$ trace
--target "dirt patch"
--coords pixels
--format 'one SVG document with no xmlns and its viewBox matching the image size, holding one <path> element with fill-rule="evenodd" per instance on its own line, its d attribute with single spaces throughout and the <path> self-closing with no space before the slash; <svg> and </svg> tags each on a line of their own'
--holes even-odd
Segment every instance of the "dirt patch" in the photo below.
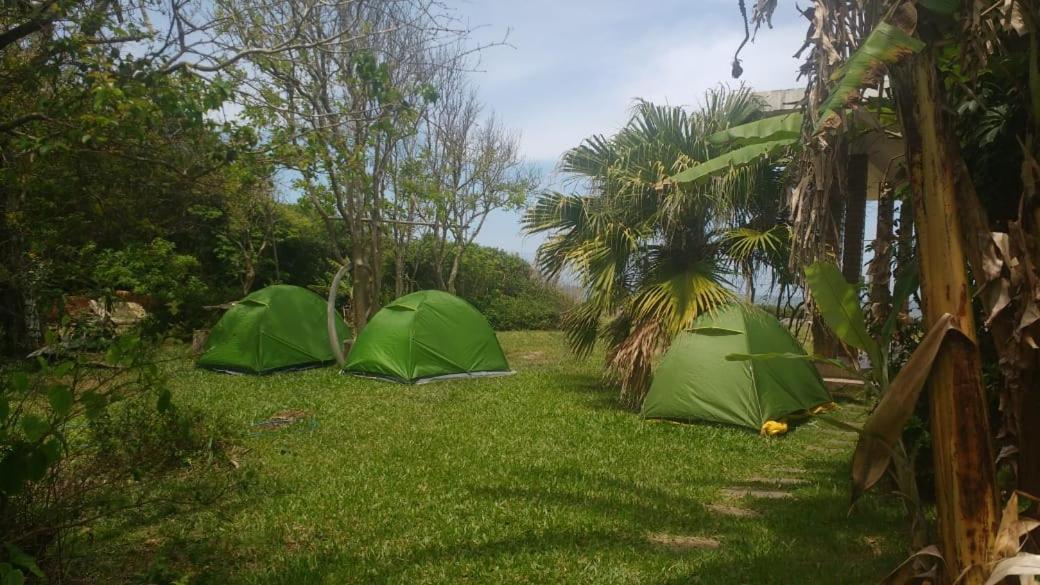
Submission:
<svg viewBox="0 0 1040 585">
<path fill-rule="evenodd" d="M 535 351 L 523 352 L 516 356 L 519 362 L 530 365 L 541 364 L 545 364 L 551 362 L 550 357 L 546 355 L 546 352 L 539 350 Z"/>
<path fill-rule="evenodd" d="M 311 416 L 309 412 L 302 410 L 288 410 L 275 413 L 269 418 L 259 422 L 254 425 L 255 427 L 266 430 L 276 430 L 299 422 L 307 419 Z"/>
<path fill-rule="evenodd" d="M 648 533 L 645 538 L 651 543 L 668 549 L 677 552 L 682 552 L 692 550 L 712 550 L 720 548 L 721 542 L 715 538 L 696 536 L 673 535 L 664 533 Z"/>
<path fill-rule="evenodd" d="M 860 540 L 871 553 L 874 557 L 879 557 L 883 554 L 884 550 L 883 542 L 881 538 L 870 536 L 863 536 Z"/>
<path fill-rule="evenodd" d="M 709 504 L 704 507 L 709 511 L 718 515 L 739 518 L 752 518 L 758 516 L 757 512 L 749 509 L 719 504 Z"/>
<path fill-rule="evenodd" d="M 763 499 L 786 499 L 794 497 L 790 492 L 783 491 L 759 489 L 748 487 L 736 487 L 732 488 L 726 488 L 719 491 L 724 497 L 733 498 L 743 498 L 747 497 Z"/>
</svg>

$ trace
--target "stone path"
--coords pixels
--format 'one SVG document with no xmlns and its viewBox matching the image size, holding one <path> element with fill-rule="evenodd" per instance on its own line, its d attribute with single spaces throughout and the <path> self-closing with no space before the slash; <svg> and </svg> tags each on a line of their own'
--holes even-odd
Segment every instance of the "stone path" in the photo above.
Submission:
<svg viewBox="0 0 1040 585">
<path fill-rule="evenodd" d="M 719 490 L 717 501 L 705 505 L 705 509 L 720 516 L 751 518 L 759 515 L 753 508 L 755 500 L 779 500 L 793 498 L 795 488 L 815 485 L 805 468 L 787 465 L 769 468 L 737 481 Z M 804 449 L 807 453 L 824 455 L 831 460 L 836 456 L 851 456 L 858 439 L 856 432 L 833 425 L 821 420 L 810 421 L 794 432 L 803 433 L 802 438 L 807 440 Z M 869 413 L 864 406 L 857 404 L 844 404 L 838 411 L 827 415 L 857 426 L 861 425 Z M 811 464 L 811 457 L 806 463 Z"/>
<path fill-rule="evenodd" d="M 653 544 L 678 552 L 697 549 L 717 549 L 721 546 L 721 542 L 714 538 L 699 536 L 694 536 L 674 535 L 663 533 L 648 533 L 645 538 Z"/>
</svg>

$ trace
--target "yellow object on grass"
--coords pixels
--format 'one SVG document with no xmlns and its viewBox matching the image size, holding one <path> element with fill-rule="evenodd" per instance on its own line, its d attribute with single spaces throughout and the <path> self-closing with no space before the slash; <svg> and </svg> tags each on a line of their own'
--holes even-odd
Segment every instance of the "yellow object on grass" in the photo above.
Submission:
<svg viewBox="0 0 1040 585">
<path fill-rule="evenodd" d="M 766 436 L 776 436 L 786 434 L 789 429 L 789 425 L 788 421 L 793 421 L 797 422 L 810 416 L 824 413 L 832 411 L 837 408 L 837 404 L 833 402 L 827 402 L 811 409 L 808 413 L 804 412 L 797 414 L 793 414 L 781 420 L 770 420 L 765 422 L 760 429 L 760 434 Z"/>
</svg>

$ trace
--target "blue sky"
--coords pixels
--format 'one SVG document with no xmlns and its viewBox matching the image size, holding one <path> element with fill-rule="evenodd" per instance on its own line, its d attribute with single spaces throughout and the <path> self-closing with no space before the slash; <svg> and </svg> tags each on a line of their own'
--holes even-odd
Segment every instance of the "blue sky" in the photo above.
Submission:
<svg viewBox="0 0 1040 585">
<path fill-rule="evenodd" d="M 499 40 L 508 32 L 509 47 L 492 47 L 482 53 L 474 81 L 487 110 L 495 112 L 507 126 L 519 131 L 525 159 L 543 169 L 549 181 L 559 181 L 551 172 L 562 152 L 594 133 L 611 133 L 624 123 L 634 98 L 695 107 L 706 89 L 730 80 L 730 61 L 744 34 L 736 0 L 647 0 L 453 0 L 457 14 L 477 30 L 476 42 Z M 744 82 L 759 90 L 795 87 L 799 61 L 791 56 L 801 45 L 806 28 L 792 1 L 781 2 L 772 30 L 761 30 L 756 41 L 743 50 Z M 477 242 L 516 252 L 531 260 L 541 239 L 521 236 L 518 214 L 499 212 L 490 217 Z"/>
</svg>

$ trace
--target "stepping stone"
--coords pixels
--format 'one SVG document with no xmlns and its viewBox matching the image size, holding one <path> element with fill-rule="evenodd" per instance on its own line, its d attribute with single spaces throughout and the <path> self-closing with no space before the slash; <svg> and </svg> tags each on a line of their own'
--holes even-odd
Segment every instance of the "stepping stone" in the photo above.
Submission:
<svg viewBox="0 0 1040 585">
<path fill-rule="evenodd" d="M 645 538 L 653 544 L 661 546 L 676 552 L 681 552 L 691 550 L 703 549 L 712 550 L 720 548 L 721 542 L 715 538 L 696 536 L 673 535 L 662 533 L 648 533 Z"/>
<path fill-rule="evenodd" d="M 724 496 L 730 498 L 742 498 L 749 497 L 763 499 L 787 499 L 793 497 L 791 493 L 784 491 L 779 491 L 758 489 L 747 487 L 738 487 L 736 488 L 725 488 L 719 491 Z"/>
<path fill-rule="evenodd" d="M 741 483 L 770 485 L 779 486 L 796 486 L 810 484 L 807 480 L 795 478 L 783 477 L 751 477 L 746 479 Z"/>
<path fill-rule="evenodd" d="M 864 382 L 860 379 L 837 376 L 823 378 L 824 385 L 832 392 L 839 392 L 844 390 L 846 392 L 858 390 L 864 388 Z"/>
<path fill-rule="evenodd" d="M 851 451 L 851 446 L 848 448 L 820 445 L 811 445 L 806 448 L 807 451 L 812 453 L 834 455 L 832 454 L 846 453 Z"/>
<path fill-rule="evenodd" d="M 805 470 L 801 468 L 789 467 L 778 467 L 767 470 L 772 473 L 782 474 L 787 475 L 800 475 L 805 473 Z"/>
<path fill-rule="evenodd" d="M 739 518 L 750 518 L 757 517 L 758 513 L 749 509 L 721 504 L 707 504 L 704 508 L 718 515 Z"/>
</svg>

